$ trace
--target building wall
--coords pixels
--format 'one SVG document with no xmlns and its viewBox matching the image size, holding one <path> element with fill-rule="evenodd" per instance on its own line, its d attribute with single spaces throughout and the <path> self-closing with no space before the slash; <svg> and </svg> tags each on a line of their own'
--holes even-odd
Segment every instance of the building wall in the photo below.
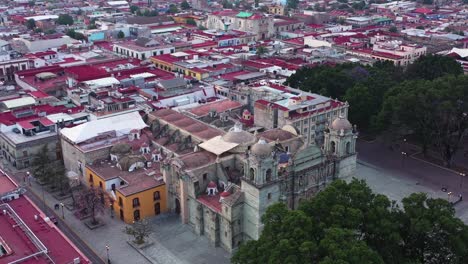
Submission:
<svg viewBox="0 0 468 264">
<path fill-rule="evenodd" d="M 169 54 L 175 52 L 175 48 L 173 47 L 167 47 L 161 48 L 155 47 L 154 49 L 146 51 L 138 51 L 127 47 L 116 45 L 114 45 L 113 50 L 116 53 L 143 60 L 148 59 L 152 56 L 160 55 L 165 54 Z"/>
<path fill-rule="evenodd" d="M 115 194 L 116 199 L 113 203 L 114 212 L 116 217 L 120 217 L 120 209 L 123 213 L 123 222 L 130 224 L 134 222 L 134 210 L 140 210 L 140 219 L 155 216 L 155 204 L 160 203 L 160 213 L 166 213 L 167 209 L 166 200 L 167 202 L 165 184 L 159 186 L 149 189 L 127 196 L 123 195 L 117 187 Z M 105 190 L 110 190 L 111 186 L 106 185 L 111 185 L 110 181 L 106 181 L 93 171 L 86 168 L 86 180 L 89 186 L 91 186 Z M 136 207 L 133 207 L 133 199 L 138 198 L 140 205 Z M 154 192 L 159 191 L 160 199 L 158 200 L 154 200 Z M 122 198 L 122 206 L 118 203 Z M 91 183 L 90 179 L 92 175 L 93 180 Z"/>
<path fill-rule="evenodd" d="M 120 209 L 122 209 L 124 217 L 124 222 L 128 223 L 132 223 L 134 220 L 134 210 L 140 210 L 140 220 L 148 217 L 155 216 L 155 204 L 158 203 L 160 204 L 160 213 L 164 213 L 168 211 L 167 210 L 166 200 L 167 202 L 165 186 L 163 183 L 163 185 L 143 191 L 139 193 L 128 196 L 125 196 L 119 192 L 117 188 L 116 195 L 117 200 L 114 204 L 114 209 L 116 216 L 120 216 Z M 139 198 L 140 206 L 133 208 L 133 198 Z M 155 191 L 159 191 L 160 195 L 160 199 L 155 201 L 153 197 Z M 122 198 L 123 202 L 123 207 L 119 206 L 119 198 Z"/>
<path fill-rule="evenodd" d="M 6 160 L 10 162 L 12 165 L 18 169 L 22 169 L 30 167 L 32 164 L 36 155 L 41 152 L 44 145 L 47 145 L 49 159 L 52 161 L 55 161 L 60 158 L 60 149 L 57 149 L 57 135 L 51 135 L 51 137 L 44 138 L 35 140 L 28 142 L 16 145 L 11 141 L 3 134 L 0 137 L 0 144 L 2 151 L 2 153 Z"/>
</svg>

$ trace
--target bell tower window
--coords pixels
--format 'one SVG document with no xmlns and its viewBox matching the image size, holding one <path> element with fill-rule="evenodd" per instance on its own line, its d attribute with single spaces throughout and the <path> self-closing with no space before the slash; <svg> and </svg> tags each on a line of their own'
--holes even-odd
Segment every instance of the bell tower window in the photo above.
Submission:
<svg viewBox="0 0 468 264">
<path fill-rule="evenodd" d="M 253 168 L 252 167 L 249 171 L 249 177 L 250 181 L 254 181 L 255 179 L 255 172 Z"/>
</svg>

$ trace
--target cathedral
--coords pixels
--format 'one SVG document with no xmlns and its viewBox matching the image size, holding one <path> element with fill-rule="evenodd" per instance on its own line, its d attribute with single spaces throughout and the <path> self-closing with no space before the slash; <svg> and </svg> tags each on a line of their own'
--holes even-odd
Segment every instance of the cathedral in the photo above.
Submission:
<svg viewBox="0 0 468 264">
<path fill-rule="evenodd" d="M 258 239 L 263 228 L 261 217 L 269 206 L 278 202 L 282 202 L 292 209 L 296 209 L 301 201 L 312 197 L 335 179 L 344 178 L 354 175 L 356 167 L 356 145 L 357 131 L 344 116 L 339 116 L 325 129 L 323 146 L 308 143 L 295 127 L 288 125 L 253 134 L 243 130 L 242 125 L 237 123 L 226 133 L 222 133 L 198 144 L 194 144 L 193 151 L 180 155 L 169 156 L 161 163 L 161 171 L 166 185 L 167 205 L 169 210 L 180 214 L 182 221 L 191 226 L 196 234 L 206 236 L 213 245 L 222 247 L 231 252 L 237 248 L 242 241 Z"/>
</svg>

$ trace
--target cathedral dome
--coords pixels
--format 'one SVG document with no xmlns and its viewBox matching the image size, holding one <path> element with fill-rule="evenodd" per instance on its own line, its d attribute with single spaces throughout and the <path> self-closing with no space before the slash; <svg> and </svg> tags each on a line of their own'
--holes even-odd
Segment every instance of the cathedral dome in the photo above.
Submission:
<svg viewBox="0 0 468 264">
<path fill-rule="evenodd" d="M 241 144 L 252 143 L 255 141 L 255 136 L 252 134 L 246 131 L 242 130 L 242 126 L 240 123 L 236 123 L 233 128 L 230 129 L 228 133 L 227 133 L 221 138 L 226 142 Z"/>
<path fill-rule="evenodd" d="M 118 155 L 123 155 L 127 154 L 131 152 L 131 147 L 129 144 L 123 143 L 118 143 L 111 147 L 110 152 L 111 154 Z"/>
<path fill-rule="evenodd" d="M 340 116 L 333 121 L 330 127 L 330 129 L 332 129 L 337 131 L 344 130 L 352 130 L 352 126 L 350 122 L 344 117 L 340 115 Z"/>
<path fill-rule="evenodd" d="M 272 146 L 270 145 L 262 138 L 257 143 L 252 146 L 251 150 L 251 154 L 258 157 L 266 157 L 271 155 L 272 151 Z"/>
</svg>

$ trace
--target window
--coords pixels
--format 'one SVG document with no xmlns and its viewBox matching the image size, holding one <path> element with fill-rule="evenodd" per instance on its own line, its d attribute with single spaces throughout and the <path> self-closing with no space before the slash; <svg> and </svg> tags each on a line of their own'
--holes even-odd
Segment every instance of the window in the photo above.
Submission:
<svg viewBox="0 0 468 264">
<path fill-rule="evenodd" d="M 23 151 L 23 156 L 26 157 L 28 156 L 28 152 L 26 151 L 27 150 Z"/>
<path fill-rule="evenodd" d="M 114 192 L 116 188 L 116 186 L 117 185 L 113 184 L 112 183 L 111 188 Z"/>
<path fill-rule="evenodd" d="M 250 181 L 254 181 L 255 177 L 255 172 L 253 168 L 251 168 L 249 172 Z"/>
<path fill-rule="evenodd" d="M 119 197 L 118 203 L 120 207 L 123 207 L 123 201 L 121 197 Z"/>
<path fill-rule="evenodd" d="M 155 193 L 154 191 L 153 198 L 154 196 L 154 201 L 159 200 L 160 200 L 160 193 L 161 192 L 157 191 Z"/>
<path fill-rule="evenodd" d="M 270 169 L 269 168 L 266 172 L 266 182 L 267 182 L 271 181 L 272 175 L 272 170 Z"/>
<path fill-rule="evenodd" d="M 123 181 L 120 181 L 120 186 L 125 185 L 125 181 L 121 180 Z"/>
<path fill-rule="evenodd" d="M 92 183 L 93 183 L 94 179 L 93 181 L 93 176 L 91 173 L 89 176 L 89 182 Z"/>
<path fill-rule="evenodd" d="M 203 176 L 203 180 L 206 181 L 207 179 L 207 173 L 204 173 Z"/>
<path fill-rule="evenodd" d="M 103 185 L 101 181 L 99 182 L 99 186 L 102 190 L 103 186 Z"/>
<path fill-rule="evenodd" d="M 132 202 L 133 204 L 133 206 L 134 208 L 140 206 L 139 198 L 134 198 Z"/>
<path fill-rule="evenodd" d="M 139 221 L 140 219 L 140 211 L 139 210 L 135 210 L 134 213 L 134 221 Z"/>
<path fill-rule="evenodd" d="M 268 193 L 267 196 L 268 200 L 272 199 L 271 198 L 271 193 Z"/>
</svg>

